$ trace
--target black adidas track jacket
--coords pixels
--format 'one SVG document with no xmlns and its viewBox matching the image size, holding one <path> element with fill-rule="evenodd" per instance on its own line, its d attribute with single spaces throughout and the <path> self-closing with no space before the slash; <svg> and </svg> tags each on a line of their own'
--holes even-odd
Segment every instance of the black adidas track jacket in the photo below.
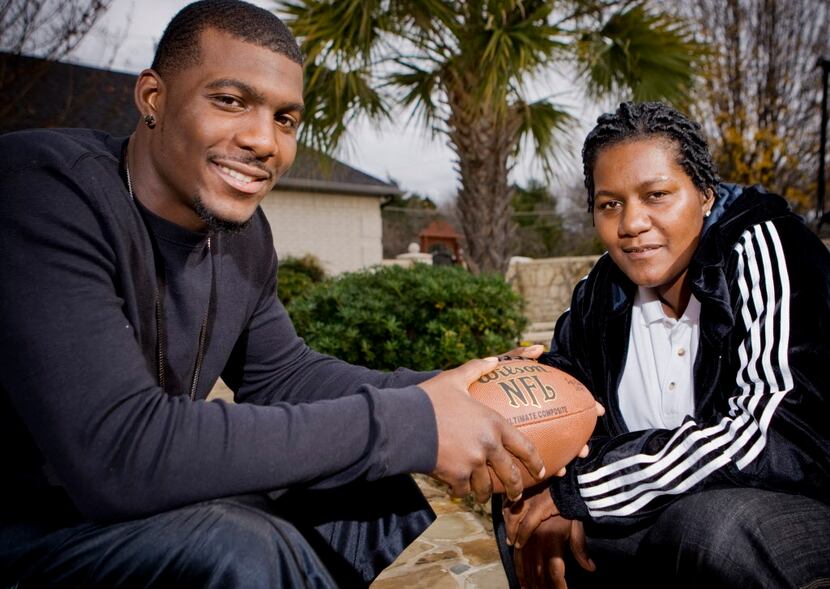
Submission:
<svg viewBox="0 0 830 589">
<path fill-rule="evenodd" d="M 701 303 L 700 342 L 694 368 L 695 411 L 677 428 L 628 431 L 619 409 L 617 390 L 627 356 L 632 304 L 636 288 L 606 254 L 574 291 L 571 308 L 559 318 L 551 348 L 540 360 L 563 369 L 581 379 L 607 409 L 596 430 L 589 457 L 575 461 L 564 478 L 551 480 L 551 492 L 563 517 L 627 524 L 659 511 L 678 496 L 706 488 L 739 486 L 764 488 L 807 495 L 827 502 L 830 498 L 830 253 L 780 198 L 758 187 L 744 188 L 724 184 L 689 268 L 693 293 Z"/>
</svg>

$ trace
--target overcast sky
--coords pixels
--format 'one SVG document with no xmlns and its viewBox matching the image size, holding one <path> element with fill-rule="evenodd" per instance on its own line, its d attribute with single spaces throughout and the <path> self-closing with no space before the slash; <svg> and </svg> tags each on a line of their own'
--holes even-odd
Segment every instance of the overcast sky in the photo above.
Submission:
<svg viewBox="0 0 830 589">
<path fill-rule="evenodd" d="M 457 181 L 453 167 L 453 152 L 446 146 L 444 138 L 431 141 L 418 126 L 408 126 L 401 121 L 376 130 L 363 122 L 350 133 L 348 144 L 336 155 L 340 160 L 382 179 L 392 179 L 398 182 L 404 190 L 414 191 L 442 202 L 456 193 Z M 151 63 L 155 46 L 164 28 L 174 14 L 191 0 L 114 0 L 112 6 L 71 57 L 73 61 L 95 66 L 136 73 Z M 520 161 L 515 173 L 515 180 L 524 183 L 535 174 L 528 161 Z M 577 107 L 574 113 L 587 122 L 595 118 L 595 109 L 588 109 L 588 115 Z M 270 10 L 275 6 L 273 0 L 249 0 Z M 580 98 L 565 95 L 557 101 L 575 103 Z M 563 175 L 563 181 L 570 181 L 576 176 L 572 173 Z M 572 145 L 570 151 L 577 154 L 580 146 Z M 583 133 L 576 136 L 580 144 Z"/>
</svg>

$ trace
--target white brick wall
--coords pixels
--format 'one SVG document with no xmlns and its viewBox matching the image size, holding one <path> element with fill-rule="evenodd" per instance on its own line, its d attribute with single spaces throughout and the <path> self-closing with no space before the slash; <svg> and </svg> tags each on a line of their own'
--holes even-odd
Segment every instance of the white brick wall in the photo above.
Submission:
<svg viewBox="0 0 830 589">
<path fill-rule="evenodd" d="M 287 256 L 297 257 L 310 253 L 318 257 L 329 275 L 356 270 L 382 263 L 382 226 L 380 208 L 381 197 L 367 196 L 357 196 L 278 190 L 270 193 L 261 204 L 271 226 L 277 251 L 280 258 Z"/>
</svg>

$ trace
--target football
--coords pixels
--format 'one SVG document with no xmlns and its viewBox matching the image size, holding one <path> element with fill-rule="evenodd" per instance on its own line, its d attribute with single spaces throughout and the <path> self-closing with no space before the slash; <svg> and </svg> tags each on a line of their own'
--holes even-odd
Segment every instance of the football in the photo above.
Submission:
<svg viewBox="0 0 830 589">
<path fill-rule="evenodd" d="M 522 358 L 502 359 L 493 371 L 484 375 L 469 387 L 469 395 L 501 414 L 536 446 L 545 464 L 547 476 L 552 476 L 576 457 L 593 432 L 596 422 L 595 402 L 593 396 L 583 384 L 569 374 L 545 364 Z M 539 483 L 535 478 L 517 461 L 525 488 Z M 491 472 L 494 483 L 494 492 L 503 493 L 504 488 Z"/>
</svg>

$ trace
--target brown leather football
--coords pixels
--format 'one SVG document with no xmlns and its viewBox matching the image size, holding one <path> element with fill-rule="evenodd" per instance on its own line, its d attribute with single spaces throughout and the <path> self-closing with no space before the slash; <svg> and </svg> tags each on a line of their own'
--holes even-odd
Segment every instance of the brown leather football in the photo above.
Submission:
<svg viewBox="0 0 830 589">
<path fill-rule="evenodd" d="M 533 360 L 512 358 L 500 361 L 496 369 L 480 378 L 469 387 L 469 395 L 501 414 L 536 446 L 545 464 L 547 477 L 553 475 L 575 458 L 592 434 L 596 421 L 595 401 L 592 395 L 584 385 L 572 376 L 560 370 Z M 535 478 L 517 461 L 525 488 L 539 483 Z M 490 471 L 494 482 L 494 492 L 501 493 L 505 489 Z"/>
</svg>

